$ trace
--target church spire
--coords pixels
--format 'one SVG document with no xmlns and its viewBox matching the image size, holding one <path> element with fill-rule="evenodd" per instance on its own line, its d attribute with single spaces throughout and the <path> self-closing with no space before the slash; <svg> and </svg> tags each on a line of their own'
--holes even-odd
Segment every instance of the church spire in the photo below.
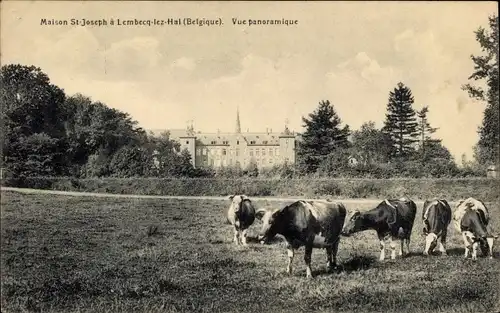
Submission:
<svg viewBox="0 0 500 313">
<path fill-rule="evenodd" d="M 236 116 L 237 114 L 236 119 L 236 132 L 237 134 L 241 133 L 240 119 L 239 114 L 239 105 L 237 108 Z"/>
</svg>

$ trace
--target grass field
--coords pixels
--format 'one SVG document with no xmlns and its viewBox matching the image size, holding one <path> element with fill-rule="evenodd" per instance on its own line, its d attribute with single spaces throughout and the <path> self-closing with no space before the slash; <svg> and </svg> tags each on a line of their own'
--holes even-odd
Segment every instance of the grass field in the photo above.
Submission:
<svg viewBox="0 0 500 313">
<path fill-rule="evenodd" d="M 412 239 L 412 255 L 403 259 L 378 261 L 378 243 L 374 232 L 366 232 L 341 240 L 338 257 L 342 270 L 335 273 L 326 273 L 326 258 L 324 250 L 313 250 L 312 263 L 314 279 L 306 280 L 302 247 L 294 261 L 294 273 L 290 276 L 285 274 L 287 256 L 283 243 L 278 240 L 269 246 L 252 243 L 246 248 L 232 245 L 232 229 L 224 223 L 228 202 L 212 200 L 122 199 L 41 195 L 24 195 L 12 192 L 1 192 L 1 296 L 2 312 L 303 312 L 498 312 L 500 308 L 500 241 L 495 248 L 495 259 L 463 260 L 462 239 L 449 225 L 448 256 L 422 256 L 423 240 L 421 236 L 420 203 Z M 500 227 L 500 209 L 497 204 L 487 203 L 492 213 L 494 230 Z M 374 204 L 360 200 L 359 205 L 348 203 L 347 208 L 368 209 Z M 284 202 L 256 201 L 257 206 L 282 206 Z M 257 221 L 250 230 L 250 236 L 256 235 L 261 223 Z"/>
</svg>

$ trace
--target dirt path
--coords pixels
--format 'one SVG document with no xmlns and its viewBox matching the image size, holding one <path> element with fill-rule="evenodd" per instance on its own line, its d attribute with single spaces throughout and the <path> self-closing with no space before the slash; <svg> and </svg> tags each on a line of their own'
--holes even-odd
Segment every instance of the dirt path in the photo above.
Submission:
<svg viewBox="0 0 500 313">
<path fill-rule="evenodd" d="M 24 188 L 4 187 L 0 187 L 1 191 L 11 191 L 28 194 L 48 194 L 70 196 L 97 197 L 131 198 L 156 199 L 190 199 L 213 200 L 226 200 L 228 197 L 220 196 L 183 196 L 151 195 L 123 194 L 100 193 L 88 192 L 62 191 Z M 318 200 L 316 199 L 306 199 L 299 197 L 250 197 L 255 200 L 282 201 L 287 201 L 299 199 L 306 200 Z M 373 203 L 375 204 L 381 201 L 381 199 L 338 199 L 345 203 Z M 417 203 L 424 203 L 420 200 L 413 200 Z M 337 200 L 333 198 L 330 200 L 334 201 Z M 451 205 L 454 202 L 450 202 Z"/>
</svg>

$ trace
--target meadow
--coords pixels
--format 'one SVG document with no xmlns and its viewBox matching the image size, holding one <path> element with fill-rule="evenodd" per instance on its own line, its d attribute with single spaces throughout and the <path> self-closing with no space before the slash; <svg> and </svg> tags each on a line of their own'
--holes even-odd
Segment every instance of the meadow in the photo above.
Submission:
<svg viewBox="0 0 500 313">
<path fill-rule="evenodd" d="M 302 247 L 294 259 L 294 271 L 290 277 L 285 272 L 287 257 L 283 242 L 278 238 L 270 245 L 261 245 L 251 239 L 248 247 L 236 246 L 232 243 L 232 228 L 224 222 L 228 202 L 220 200 L 202 200 L 103 198 L 33 194 L 29 195 L 6 191 L 1 192 L 1 312 L 334 312 L 500 312 L 500 243 L 496 242 L 493 260 L 480 257 L 476 262 L 463 258 L 463 243 L 460 235 L 449 225 L 448 256 L 433 255 L 426 258 L 421 254 L 424 242 L 420 217 L 422 202 L 417 202 L 419 209 L 413 231 L 410 257 L 378 262 L 379 245 L 374 232 L 369 231 L 347 238 L 342 237 L 338 255 L 339 271 L 326 273 L 326 258 L 324 250 L 314 249 L 312 259 L 313 279 L 306 280 Z M 500 229 L 500 208 L 497 203 L 486 202 L 491 212 L 493 229 Z M 377 204 L 373 201 L 345 202 L 348 209 L 368 209 Z M 280 207 L 289 202 L 263 200 L 255 202 L 257 206 Z M 261 224 L 257 220 L 248 233 L 252 237 L 256 236 Z"/>
</svg>

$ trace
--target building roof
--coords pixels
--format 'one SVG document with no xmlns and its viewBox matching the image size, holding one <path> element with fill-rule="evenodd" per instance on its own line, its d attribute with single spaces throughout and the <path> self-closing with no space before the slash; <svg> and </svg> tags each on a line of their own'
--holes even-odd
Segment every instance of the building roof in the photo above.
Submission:
<svg viewBox="0 0 500 313">
<path fill-rule="evenodd" d="M 177 140 L 184 137 L 196 137 L 197 141 L 204 145 L 223 145 L 240 140 L 244 140 L 249 145 L 279 145 L 279 137 L 296 137 L 293 133 L 286 134 L 275 132 L 274 133 L 268 132 L 261 132 L 231 133 L 204 133 L 198 132 L 193 135 L 188 134 L 187 130 L 183 129 L 162 130 L 156 129 L 154 130 L 149 130 L 156 136 L 166 131 L 170 131 L 170 138 Z"/>
</svg>

